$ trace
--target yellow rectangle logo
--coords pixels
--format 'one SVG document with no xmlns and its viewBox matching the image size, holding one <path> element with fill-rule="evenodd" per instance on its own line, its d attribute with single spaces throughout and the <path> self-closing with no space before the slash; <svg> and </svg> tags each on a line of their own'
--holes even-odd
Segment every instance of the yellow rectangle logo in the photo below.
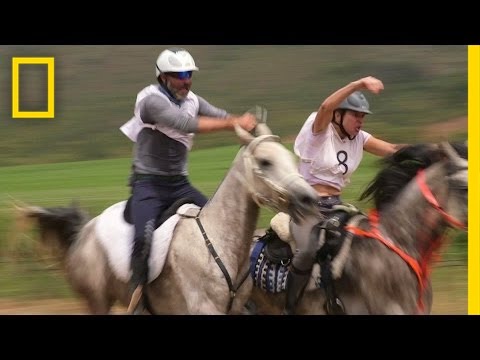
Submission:
<svg viewBox="0 0 480 360">
<path fill-rule="evenodd" d="M 12 57 L 12 118 L 54 118 L 54 57 Z M 47 111 L 21 111 L 19 107 L 19 95 L 20 91 L 19 80 L 19 71 L 20 65 L 47 65 Z"/>
</svg>

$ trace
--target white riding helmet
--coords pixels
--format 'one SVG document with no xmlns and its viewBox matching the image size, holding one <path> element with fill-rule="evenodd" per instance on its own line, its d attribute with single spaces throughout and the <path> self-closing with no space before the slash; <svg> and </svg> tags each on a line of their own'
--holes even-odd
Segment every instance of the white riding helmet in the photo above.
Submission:
<svg viewBox="0 0 480 360">
<path fill-rule="evenodd" d="M 173 72 L 198 71 L 199 69 L 195 64 L 193 57 L 191 56 L 189 52 L 182 48 L 171 48 L 165 50 L 161 52 L 157 59 L 156 64 L 156 78 L 161 74 L 159 73 Z"/>
</svg>

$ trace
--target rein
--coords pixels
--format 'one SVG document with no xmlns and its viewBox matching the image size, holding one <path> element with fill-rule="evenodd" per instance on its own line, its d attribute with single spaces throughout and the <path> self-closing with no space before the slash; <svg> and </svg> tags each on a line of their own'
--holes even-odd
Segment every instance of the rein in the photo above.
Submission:
<svg viewBox="0 0 480 360">
<path fill-rule="evenodd" d="M 422 313 L 425 308 L 423 297 L 425 290 L 425 285 L 429 278 L 431 270 L 430 267 L 430 261 L 435 251 L 440 245 L 440 241 L 435 241 L 432 246 L 428 249 L 427 254 L 423 256 L 420 262 L 395 245 L 389 237 L 385 238 L 381 233 L 379 229 L 379 215 L 378 211 L 374 209 L 369 214 L 368 219 L 371 229 L 370 231 L 366 231 L 355 226 L 346 226 L 345 230 L 350 232 L 357 236 L 376 239 L 403 259 L 416 275 L 419 287 L 419 294 L 417 302 L 417 312 Z M 449 224 L 455 227 L 465 229 L 465 225 L 447 213 L 440 205 L 425 181 L 425 174 L 423 168 L 417 172 L 416 181 L 422 194 L 429 204 L 433 206 L 443 217 Z"/>
</svg>

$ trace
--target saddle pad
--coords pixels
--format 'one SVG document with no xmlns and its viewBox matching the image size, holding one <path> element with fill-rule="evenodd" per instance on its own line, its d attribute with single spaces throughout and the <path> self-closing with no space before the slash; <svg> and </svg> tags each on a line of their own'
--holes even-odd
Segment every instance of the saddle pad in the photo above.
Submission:
<svg viewBox="0 0 480 360">
<path fill-rule="evenodd" d="M 286 289 L 286 282 L 289 271 L 288 266 L 285 266 L 280 263 L 275 263 L 268 259 L 265 252 L 266 241 L 261 239 L 255 243 L 250 256 L 250 276 L 252 277 L 254 286 L 261 289 L 266 292 L 274 294 L 284 292 Z M 311 277 L 306 286 L 304 291 L 313 291 L 323 287 L 321 280 L 320 267 L 318 263 L 315 263 L 312 268 Z"/>
<path fill-rule="evenodd" d="M 114 273 L 121 281 L 128 282 L 131 276 L 130 262 L 133 245 L 133 241 L 134 227 L 123 220 L 123 212 L 127 201 L 123 201 L 113 205 L 102 212 L 96 219 L 95 228 L 95 232 L 100 243 L 107 255 L 108 261 Z M 185 204 L 178 209 L 177 213 L 162 224 L 154 233 L 150 254 L 148 262 L 149 266 L 148 282 L 152 281 L 159 276 L 165 263 L 173 232 L 180 218 L 178 214 L 182 214 L 194 208 L 198 209 L 197 205 L 189 204 Z"/>
<path fill-rule="evenodd" d="M 269 293 L 276 293 L 283 292 L 285 289 L 288 272 L 288 268 L 280 263 L 276 264 L 270 261 L 265 255 L 265 240 L 260 240 L 255 244 L 250 257 L 250 274 L 252 277 L 255 286 Z"/>
</svg>

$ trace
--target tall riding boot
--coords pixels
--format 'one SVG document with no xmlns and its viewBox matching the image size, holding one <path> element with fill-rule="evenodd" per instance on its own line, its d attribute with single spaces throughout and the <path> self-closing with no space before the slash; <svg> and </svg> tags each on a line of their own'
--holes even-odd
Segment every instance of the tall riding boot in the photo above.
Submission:
<svg viewBox="0 0 480 360">
<path fill-rule="evenodd" d="M 128 314 L 138 314 L 142 313 L 144 307 L 143 304 L 143 286 L 147 283 L 148 271 L 148 265 L 147 258 L 144 253 L 144 251 L 136 251 L 143 247 L 142 245 L 138 246 L 139 243 L 136 242 L 132 255 L 131 262 L 132 275 L 130 281 L 130 288 L 131 298 L 130 303 L 128 307 Z"/>
<path fill-rule="evenodd" d="M 288 273 L 286 283 L 286 301 L 285 308 L 283 312 L 284 315 L 294 315 L 296 306 L 303 294 L 303 292 L 307 284 L 310 277 L 310 270 L 306 271 L 301 271 L 291 266 Z"/>
</svg>

